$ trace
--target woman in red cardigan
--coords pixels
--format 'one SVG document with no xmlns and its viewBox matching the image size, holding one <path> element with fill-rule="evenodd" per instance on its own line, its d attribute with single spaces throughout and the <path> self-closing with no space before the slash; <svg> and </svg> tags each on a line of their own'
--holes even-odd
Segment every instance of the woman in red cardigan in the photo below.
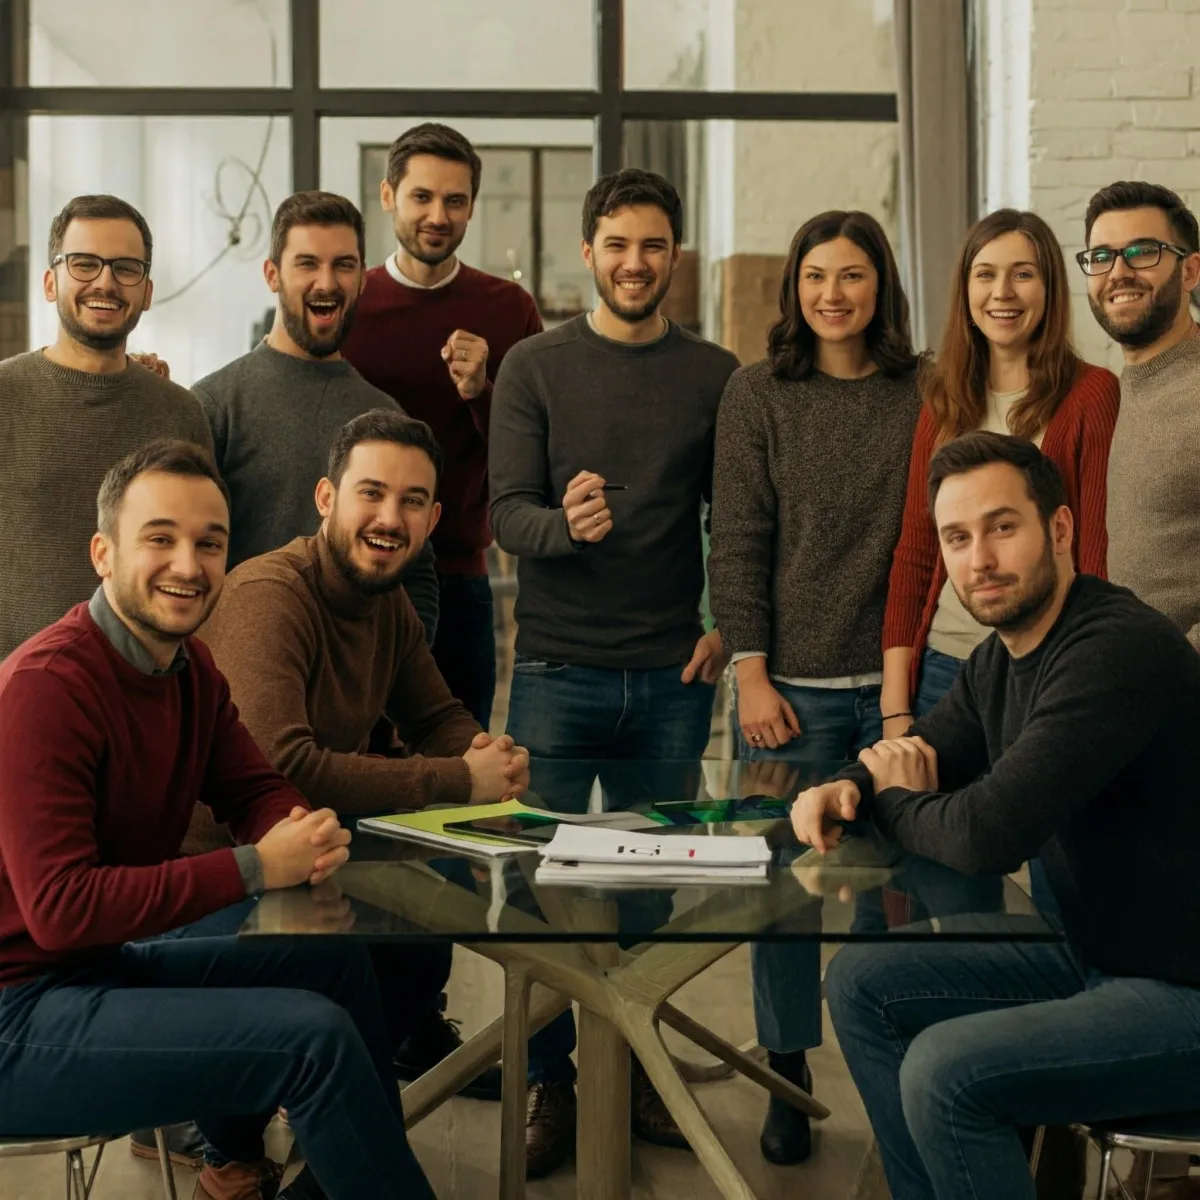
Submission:
<svg viewBox="0 0 1200 1200">
<path fill-rule="evenodd" d="M 947 326 L 937 358 L 926 369 L 921 382 L 922 408 L 914 436 L 901 536 L 894 553 L 884 620 L 882 707 L 884 737 L 899 737 L 949 689 L 967 657 L 992 631 L 973 620 L 948 582 L 927 500 L 927 471 L 933 452 L 944 442 L 979 427 L 1020 436 L 1036 442 L 1061 470 L 1075 521 L 1075 558 L 1080 572 L 1106 576 L 1106 468 L 1119 399 L 1118 379 L 1107 370 L 1084 363 L 1070 345 L 1070 298 L 1061 247 L 1045 222 L 1034 214 L 1004 208 L 980 220 L 967 235 L 956 271 Z"/>
</svg>

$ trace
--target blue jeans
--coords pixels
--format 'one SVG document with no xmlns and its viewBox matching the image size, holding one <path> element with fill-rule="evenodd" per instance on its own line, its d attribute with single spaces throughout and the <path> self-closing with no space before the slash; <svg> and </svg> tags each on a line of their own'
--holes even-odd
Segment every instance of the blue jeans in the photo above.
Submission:
<svg viewBox="0 0 1200 1200">
<path fill-rule="evenodd" d="M 0 1135 L 113 1134 L 195 1120 L 220 1159 L 249 1162 L 262 1158 L 265 1125 L 278 1106 L 285 1106 L 302 1152 L 329 1200 L 392 1196 L 433 1198 L 424 1173 L 408 1146 L 380 1003 L 369 958 L 363 948 L 334 939 L 246 939 L 186 934 L 124 945 L 83 967 L 56 971 L 0 991 Z M 234 910 L 227 910 L 213 925 L 220 927 Z"/>
<path fill-rule="evenodd" d="M 1082 969 L 1063 944 L 894 944 L 846 945 L 833 960 L 826 974 L 826 994 L 838 1040 L 877 1139 L 893 1200 L 1034 1200 L 1036 1193 L 1017 1127 L 1064 1125 L 1200 1109 L 1200 991 L 1144 979 L 1106 977 Z"/>
<path fill-rule="evenodd" d="M 751 946 L 752 990 L 758 1041 L 763 1047 L 778 1054 L 810 1049 L 821 1044 L 820 944 L 815 940 L 798 940 L 794 942 L 758 943 Z M 856 757 L 859 751 L 879 740 L 882 734 L 879 702 L 880 686 L 832 689 L 790 686 L 773 681 L 773 685 L 794 709 L 802 732 L 777 750 L 749 746 L 738 729 L 739 757 L 744 761 L 786 760 L 801 765 L 819 767 Z"/>
<path fill-rule="evenodd" d="M 710 735 L 714 688 L 699 681 L 686 686 L 679 680 L 683 666 L 643 670 L 609 670 L 547 662 L 518 655 L 514 665 L 507 732 L 533 756 L 532 789 L 555 811 L 586 812 L 594 781 L 599 779 L 607 810 L 624 809 L 641 801 L 694 794 L 700 779 L 699 764 Z M 575 1023 L 569 1010 L 531 1037 L 529 1048 L 529 1081 L 566 1082 L 574 1080 Z M 619 902 L 656 910 L 642 918 L 667 920 L 671 893 L 630 893 Z"/>
<path fill-rule="evenodd" d="M 437 666 L 453 696 L 458 699 L 485 730 L 489 729 L 496 685 L 496 649 L 493 596 L 487 576 L 473 578 L 439 575 L 439 618 L 432 650 Z"/>
</svg>

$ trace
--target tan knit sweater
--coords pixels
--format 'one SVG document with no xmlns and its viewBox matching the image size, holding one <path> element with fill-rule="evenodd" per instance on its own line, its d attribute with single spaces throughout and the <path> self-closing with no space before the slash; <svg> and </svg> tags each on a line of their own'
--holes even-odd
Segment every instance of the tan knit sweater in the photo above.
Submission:
<svg viewBox="0 0 1200 1200">
<path fill-rule="evenodd" d="M 422 625 L 403 589 L 365 599 L 351 588 L 333 563 L 325 537 L 318 533 L 247 561 L 230 574 L 214 612 L 199 632 L 226 677 L 243 722 L 271 762 L 314 804 L 352 815 L 419 808 L 432 802 L 468 803 L 471 777 L 463 755 L 481 729 L 448 689 L 425 642 Z M 412 757 L 389 757 L 366 753 L 373 729 L 386 712 Z"/>
<path fill-rule="evenodd" d="M 4 518 L 0 526 L 0 659 L 93 593 L 98 582 L 89 557 L 89 545 L 96 528 L 96 495 L 106 471 L 125 455 L 157 436 L 182 438 L 213 448 L 208 426 L 198 401 L 186 390 L 133 363 L 117 374 L 93 374 L 57 366 L 38 350 L 0 361 L 0 497 Z"/>
<path fill-rule="evenodd" d="M 1200 329 L 1190 337 L 1146 363 L 1126 367 L 1121 377 L 1121 406 L 1110 450 L 1108 474 L 1108 573 L 1111 581 L 1127 587 L 1185 631 L 1192 644 L 1200 651 Z"/>
</svg>

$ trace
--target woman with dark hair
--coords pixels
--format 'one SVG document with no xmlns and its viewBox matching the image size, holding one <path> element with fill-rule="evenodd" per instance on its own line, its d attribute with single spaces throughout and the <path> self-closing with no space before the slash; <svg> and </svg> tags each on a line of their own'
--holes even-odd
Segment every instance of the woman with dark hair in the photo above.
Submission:
<svg viewBox="0 0 1200 1200">
<path fill-rule="evenodd" d="M 740 758 L 747 760 L 781 759 L 814 767 L 852 758 L 881 737 L 879 698 L 882 668 L 880 646 L 888 572 L 902 517 L 912 435 L 919 407 L 907 306 L 893 254 L 879 222 L 863 212 L 832 211 L 809 220 L 794 237 L 780 290 L 780 319 L 770 331 L 768 358 L 732 374 L 718 412 L 709 568 L 712 611 L 736 671 Z M 752 950 L 756 1025 L 773 1068 L 802 1087 L 812 1086 L 804 1052 L 822 1040 L 817 943 L 756 944 Z M 760 1143 L 765 1158 L 778 1163 L 802 1162 L 812 1148 L 807 1118 L 785 1103 L 772 1099 Z"/>
<path fill-rule="evenodd" d="M 992 632 L 972 619 L 948 580 L 926 498 L 927 469 L 934 452 L 944 442 L 975 428 L 1013 434 L 1035 442 L 1062 472 L 1075 522 L 1075 552 L 1078 571 L 1106 577 L 1106 476 L 1109 447 L 1118 411 L 1119 383 L 1110 371 L 1083 363 L 1070 343 L 1070 297 L 1061 247 L 1047 224 L 1033 213 L 1002 208 L 979 221 L 967 234 L 954 278 L 947 325 L 936 360 L 921 374 L 922 409 L 915 433 L 903 527 L 893 560 L 884 625 L 884 736 L 900 736 L 949 689 L 970 652 Z"/>
</svg>

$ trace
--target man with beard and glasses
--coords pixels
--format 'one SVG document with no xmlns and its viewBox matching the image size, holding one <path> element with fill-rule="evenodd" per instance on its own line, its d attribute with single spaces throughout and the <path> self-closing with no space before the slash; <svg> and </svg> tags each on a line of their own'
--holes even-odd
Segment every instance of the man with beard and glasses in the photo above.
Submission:
<svg viewBox="0 0 1200 1200">
<path fill-rule="evenodd" d="M 507 737 L 491 739 L 446 686 L 431 655 L 414 608 L 399 584 L 406 565 L 420 553 L 441 513 L 437 497 L 442 454 L 428 427 L 388 406 L 353 418 L 334 437 L 325 475 L 315 487 L 318 532 L 241 564 L 230 575 L 221 600 L 200 633 L 227 679 L 243 721 L 270 761 L 315 805 L 327 806 L 347 818 L 442 804 L 489 802 L 522 794 L 528 784 L 528 756 Z M 423 1052 L 435 1061 L 460 1043 L 453 1025 L 445 1023 L 450 1036 L 428 1033 L 440 1019 L 435 1002 L 449 975 L 451 954 L 445 945 L 414 949 L 376 948 L 373 953 L 400 1072 Z M 384 716 L 395 726 L 407 752 L 404 756 L 369 753 L 372 731 Z M 498 1071 L 490 1068 L 484 1081 L 466 1085 L 467 1094 L 492 1099 L 499 1087 Z M 408 1033 L 427 1042 L 401 1044 Z"/>
<path fill-rule="evenodd" d="M 125 457 L 106 473 L 94 502 L 90 560 L 101 582 L 91 597 L 17 649 L 0 668 L 0 1099 L 0 1135 L 122 1134 L 136 1124 L 160 1125 L 200 1112 L 212 1152 L 196 1187 L 197 1200 L 260 1200 L 276 1196 L 283 1167 L 264 1158 L 263 1130 L 283 1104 L 307 1166 L 277 1200 L 393 1196 L 429 1198 L 433 1194 L 409 1146 L 390 1064 L 380 1000 L 366 953 L 338 938 L 309 938 L 264 947 L 225 937 L 168 936 L 234 906 L 241 912 L 263 891 L 326 881 L 346 859 L 349 836 L 329 809 L 315 810 L 266 760 L 239 719 L 228 686 L 194 633 L 221 594 L 229 532 L 228 498 L 209 451 L 191 443 L 159 438 Z M 239 845 L 188 858 L 179 855 L 190 812 L 207 805 L 236 832 Z M 344 927 L 349 905 L 334 900 L 327 908 L 332 929 Z"/>
<path fill-rule="evenodd" d="M 496 379 L 489 458 L 493 525 L 499 546 L 518 557 L 517 637 L 507 731 L 538 761 L 536 789 L 560 808 L 587 808 L 594 770 L 540 760 L 609 760 L 601 775 L 607 806 L 622 807 L 651 795 L 687 794 L 686 764 L 699 762 L 709 738 L 715 684 L 726 663 L 718 633 L 702 631 L 700 604 L 704 586 L 702 507 L 711 500 L 716 413 L 725 383 L 738 364 L 735 356 L 668 321 L 659 311 L 680 255 L 683 209 L 675 188 L 658 174 L 629 168 L 597 180 L 584 201 L 582 255 L 594 276 L 599 302 L 593 311 L 520 343 L 509 352 Z M 531 1038 L 526 1167 L 529 1177 L 544 1176 L 566 1160 L 575 1141 L 574 1024 L 568 1012 Z M 635 1134 L 657 1144 L 685 1147 L 686 1142 L 636 1063 L 632 1111 Z"/>
<path fill-rule="evenodd" d="M 129 361 L 126 342 L 151 302 L 152 235 L 142 214 L 117 196 L 87 195 L 73 198 L 52 221 L 43 295 L 57 307 L 59 330 L 54 344 L 0 362 L 0 497 L 7 517 L 0 538 L 0 658 L 91 594 L 96 582 L 85 548 L 94 527 L 93 495 L 111 464 L 151 438 L 169 436 L 212 445 L 200 406 L 186 390 Z"/>
<path fill-rule="evenodd" d="M 355 326 L 344 346 L 345 357 L 370 381 L 431 427 L 446 457 L 442 518 L 433 537 L 440 588 L 439 631 L 433 644 L 434 656 L 449 687 L 485 729 L 490 723 L 496 682 L 494 614 L 485 553 L 493 540 L 488 515 L 487 450 L 493 378 L 512 345 L 543 328 L 534 299 L 521 285 L 463 265 L 456 253 L 468 229 L 480 183 L 482 162 L 470 142 L 453 128 L 427 122 L 405 131 L 391 146 L 380 200 L 393 221 L 398 248 L 385 264 L 369 271 Z"/>
<path fill-rule="evenodd" d="M 832 781 L 800 794 L 790 813 L 798 838 L 824 852 L 839 840 L 842 822 L 866 817 L 900 847 L 970 875 L 1003 875 L 1038 855 L 1060 909 L 1066 942 L 848 945 L 833 959 L 826 976 L 826 994 L 837 1038 L 874 1128 L 893 1200 L 1033 1200 L 1036 1193 L 1021 1129 L 1194 1111 L 1200 1104 L 1200 895 L 1193 883 L 1200 814 L 1196 801 L 1195 732 L 1200 723 L 1200 660 L 1176 625 L 1124 588 L 1073 570 L 1072 519 L 1059 470 L 1035 445 L 1016 437 L 977 431 L 947 443 L 932 459 L 928 480 L 930 504 L 951 583 L 972 617 L 996 631 L 972 653 L 949 693 L 902 738 L 878 743 Z"/>
<path fill-rule="evenodd" d="M 277 298 L 275 320 L 267 337 L 253 350 L 197 383 L 193 389 L 209 419 L 219 467 L 232 496 L 231 568 L 314 530 L 312 496 L 337 431 L 350 418 L 383 406 L 402 412 L 392 399 L 367 382 L 340 353 L 364 287 L 365 232 L 361 213 L 346 197 L 311 190 L 295 194 L 281 203 L 273 219 L 269 257 L 264 266 L 265 281 Z M 426 546 L 402 579 L 431 641 L 438 621 L 438 596 L 432 549 Z"/>
<path fill-rule="evenodd" d="M 1097 192 L 1086 212 L 1086 249 L 1076 257 L 1087 276 L 1089 303 L 1099 324 L 1122 348 L 1126 365 L 1121 376 L 1121 406 L 1108 457 L 1108 576 L 1165 614 L 1184 630 L 1193 646 L 1200 650 L 1200 407 L 1200 332 L 1189 310 L 1189 293 L 1200 284 L 1200 239 L 1196 216 L 1167 188 L 1144 182 L 1117 182 Z"/>
</svg>

